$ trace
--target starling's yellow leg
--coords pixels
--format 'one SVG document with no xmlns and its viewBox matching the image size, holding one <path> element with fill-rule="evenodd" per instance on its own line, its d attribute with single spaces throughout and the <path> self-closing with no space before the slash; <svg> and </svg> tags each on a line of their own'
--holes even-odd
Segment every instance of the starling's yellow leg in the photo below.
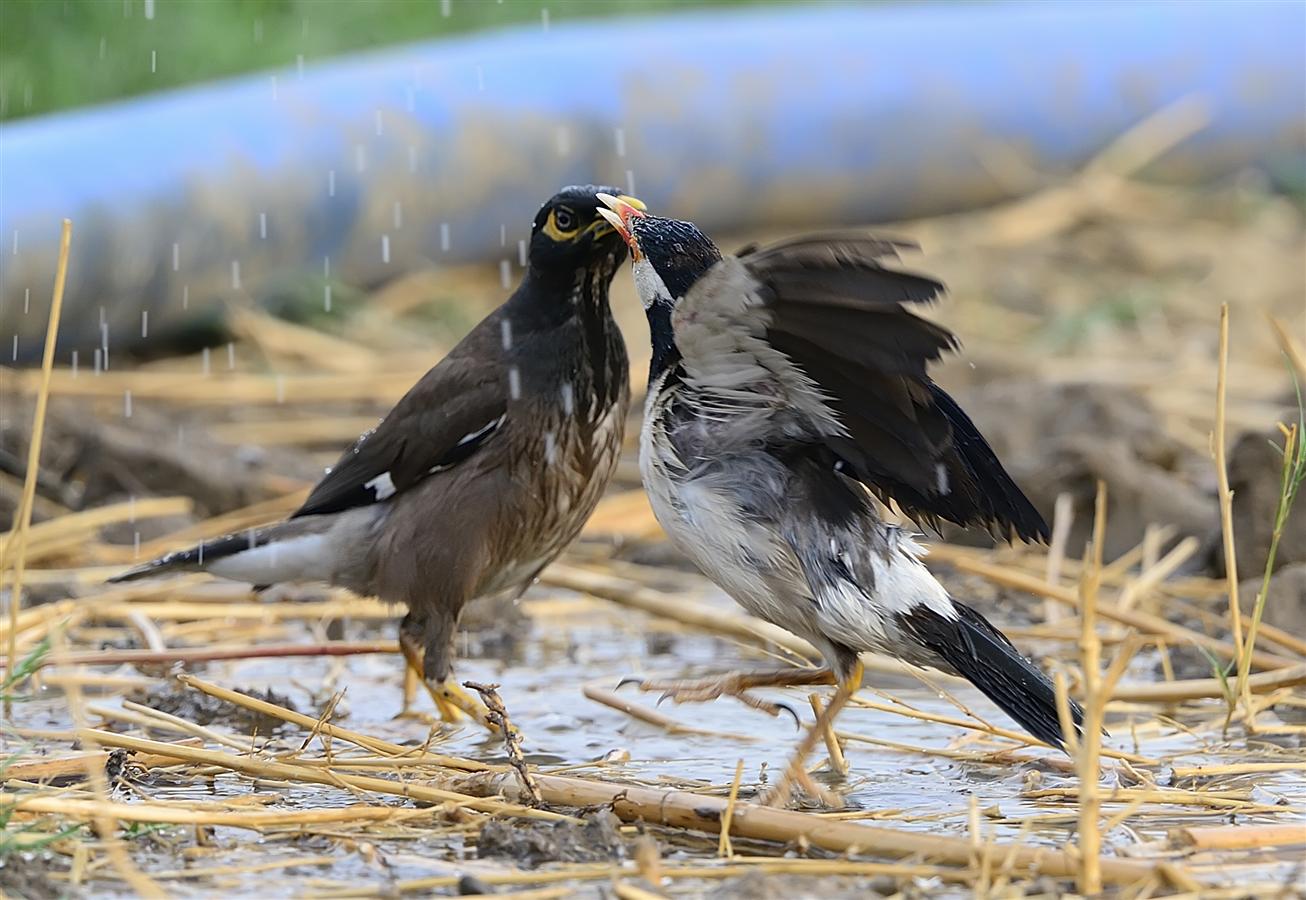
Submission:
<svg viewBox="0 0 1306 900">
<path fill-rule="evenodd" d="M 861 685 L 864 669 L 859 659 L 854 665 L 848 677 L 840 681 L 835 694 L 800 743 L 782 776 L 770 790 L 764 802 L 768 805 L 783 806 L 787 803 L 794 783 L 811 784 L 805 766 L 806 759 L 820 741 L 837 716 Z M 822 792 L 827 795 L 818 798 L 827 803 L 838 801 L 830 792 Z"/>
<path fill-rule="evenodd" d="M 828 668 L 808 669 L 790 667 L 785 669 L 754 672 L 731 673 L 716 677 L 694 680 L 685 679 L 655 680 L 625 679 L 621 684 L 635 683 L 641 691 L 662 693 L 661 699 L 670 699 L 677 703 L 710 701 L 723 696 L 732 697 L 749 706 L 774 716 L 787 709 L 781 704 L 771 703 L 747 694 L 747 690 L 760 687 L 798 686 L 835 683 L 834 676 Z"/>
</svg>

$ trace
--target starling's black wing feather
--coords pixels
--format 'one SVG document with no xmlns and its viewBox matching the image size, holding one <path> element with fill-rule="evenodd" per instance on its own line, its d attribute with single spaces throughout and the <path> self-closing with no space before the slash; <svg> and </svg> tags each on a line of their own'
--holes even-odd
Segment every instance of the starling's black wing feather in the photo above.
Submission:
<svg viewBox="0 0 1306 900">
<path fill-rule="evenodd" d="M 980 432 L 952 398 L 928 377 L 928 365 L 958 346 L 951 332 L 910 312 L 904 304 L 930 302 L 944 290 L 939 282 L 918 274 L 885 268 L 882 262 L 910 244 L 858 235 L 837 234 L 809 236 L 751 251 L 740 257 L 760 287 L 767 314 L 766 338 L 813 379 L 848 433 L 825 441 L 856 477 L 883 499 L 892 499 L 908 514 L 932 524 L 944 519 L 965 526 L 976 525 L 1029 540 L 1048 538 L 1047 524 L 1001 465 Z"/>
<path fill-rule="evenodd" d="M 335 512 L 383 501 L 407 491 L 427 477 L 450 468 L 471 456 L 502 428 L 506 416 L 508 388 L 501 362 L 497 320 L 493 314 L 468 335 L 447 357 L 423 376 L 372 431 L 365 433 L 347 450 L 317 485 L 292 517 Z"/>
</svg>

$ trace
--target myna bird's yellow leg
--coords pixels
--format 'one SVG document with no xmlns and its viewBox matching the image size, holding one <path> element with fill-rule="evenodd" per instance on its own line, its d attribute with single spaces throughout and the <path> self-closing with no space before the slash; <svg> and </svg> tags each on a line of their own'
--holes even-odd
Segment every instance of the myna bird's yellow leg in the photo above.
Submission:
<svg viewBox="0 0 1306 900">
<path fill-rule="evenodd" d="M 814 785 L 807 774 L 805 763 L 807 757 L 823 739 L 827 729 L 832 726 L 838 714 L 861 685 L 864 670 L 861 661 L 856 661 L 848 677 L 840 682 L 835 694 L 799 744 L 780 778 L 767 794 L 764 804 L 774 806 L 784 806 L 788 800 L 795 782 L 802 784 L 810 791 Z M 839 804 L 839 798 L 830 792 L 818 788 L 819 800 L 827 804 Z"/>
<path fill-rule="evenodd" d="M 457 723 L 462 717 L 457 707 L 448 703 L 444 693 L 438 686 L 433 685 L 424 678 L 424 652 L 416 638 L 400 629 L 399 644 L 406 663 L 404 686 L 402 717 L 414 716 L 420 718 L 425 715 L 412 710 L 418 683 L 424 687 L 431 698 L 439 714 L 441 721 L 448 723 Z"/>
<path fill-rule="evenodd" d="M 440 705 L 442 716 L 446 707 L 456 714 L 461 712 L 488 729 L 492 728 L 488 718 L 488 711 L 480 700 L 472 696 L 450 676 L 440 683 L 428 684 L 434 696 L 439 695 L 438 705 Z"/>
</svg>

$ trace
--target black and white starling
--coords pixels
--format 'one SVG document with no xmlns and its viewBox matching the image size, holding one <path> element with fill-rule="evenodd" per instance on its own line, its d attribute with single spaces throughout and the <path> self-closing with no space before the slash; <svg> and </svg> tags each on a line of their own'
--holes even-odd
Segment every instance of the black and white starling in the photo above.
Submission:
<svg viewBox="0 0 1306 900">
<path fill-rule="evenodd" d="M 726 256 L 691 223 L 650 216 L 607 195 L 604 214 L 631 244 L 635 285 L 647 312 L 652 338 L 652 359 L 640 451 L 641 474 L 655 514 L 672 541 L 747 611 L 811 641 L 822 653 L 840 687 L 772 797 L 784 798 L 793 779 L 805 780 L 802 760 L 862 681 L 861 651 L 874 651 L 965 677 L 1039 740 L 1061 747 L 1062 735 L 1053 683 L 976 610 L 951 597 L 921 561 L 925 551 L 912 532 L 887 521 L 875 499 L 894 502 L 909 516 L 932 525 L 944 520 L 1026 540 L 1047 539 L 1048 528 L 959 405 L 928 376 L 927 367 L 958 344 L 951 332 L 910 312 L 909 305 L 933 301 L 943 286 L 929 277 L 885 267 L 907 244 L 859 234 L 816 234 Z M 702 699 L 763 684 L 799 682 L 776 674 L 755 678 L 736 676 L 693 688 L 683 682 L 645 687 L 667 689 L 678 699 Z"/>
<path fill-rule="evenodd" d="M 137 567 L 111 580 L 125 581 L 168 572 L 198 570 L 263 586 L 284 582 L 323 582 L 407 606 L 398 639 L 410 669 L 421 675 L 445 719 L 479 708 L 451 679 L 454 637 L 461 610 L 472 599 L 505 591 L 520 592 L 575 538 L 597 503 L 617 464 L 629 402 L 628 357 L 608 304 L 611 279 L 627 255 L 625 241 L 599 213 L 599 194 L 616 188 L 568 187 L 549 200 L 534 217 L 527 271 L 519 287 L 416 384 L 377 425 L 348 448 L 288 521 L 204 542 Z"/>
</svg>

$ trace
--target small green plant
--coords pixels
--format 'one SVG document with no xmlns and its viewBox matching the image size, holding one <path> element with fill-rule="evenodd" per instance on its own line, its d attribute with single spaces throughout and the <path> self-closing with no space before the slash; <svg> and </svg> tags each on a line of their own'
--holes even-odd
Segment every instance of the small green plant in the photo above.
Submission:
<svg viewBox="0 0 1306 900">
<path fill-rule="evenodd" d="M 19 695 L 14 691 L 18 686 L 44 665 L 45 657 L 49 654 L 51 647 L 51 640 L 47 637 L 34 646 L 30 652 L 10 671 L 6 675 L 0 686 L 0 701 L 6 704 L 28 699 L 27 695 Z"/>
<path fill-rule="evenodd" d="M 1283 442 L 1282 447 L 1271 441 L 1271 445 L 1282 457 L 1280 489 L 1273 528 L 1260 588 L 1257 594 L 1249 629 L 1239 653 L 1235 698 L 1242 697 L 1247 727 L 1253 727 L 1254 717 L 1248 680 L 1252 653 L 1267 600 L 1279 545 L 1294 503 L 1301 488 L 1306 482 L 1306 408 L 1300 383 L 1290 365 L 1297 401 L 1297 421 L 1289 425 L 1280 423 L 1279 427 Z"/>
<path fill-rule="evenodd" d="M 11 852 L 38 850 L 65 838 L 73 836 L 83 828 L 80 824 L 66 826 L 54 832 L 41 832 L 38 828 L 39 822 L 33 821 L 15 827 L 11 825 L 16 809 L 16 803 L 0 803 L 0 860 L 4 860 Z M 10 766 L 25 750 L 20 750 L 0 761 L 0 782 Z M 9 685 L 10 680 L 6 679 L 5 686 Z"/>
</svg>

